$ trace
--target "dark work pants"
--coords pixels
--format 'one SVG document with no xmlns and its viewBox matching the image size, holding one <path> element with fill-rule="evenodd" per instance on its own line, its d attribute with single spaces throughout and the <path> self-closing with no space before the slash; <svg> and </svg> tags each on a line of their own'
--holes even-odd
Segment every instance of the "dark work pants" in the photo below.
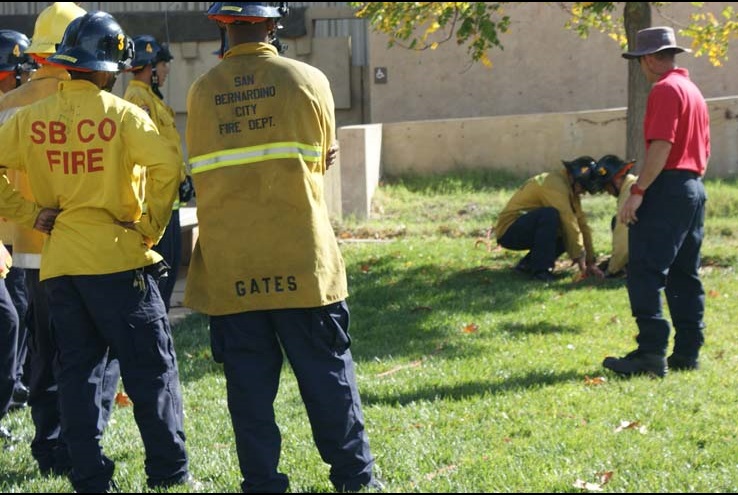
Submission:
<svg viewBox="0 0 738 495">
<path fill-rule="evenodd" d="M 185 449 L 182 402 L 177 365 L 169 324 L 156 282 L 152 276 L 140 269 L 106 275 L 90 276 L 62 276 L 45 281 L 59 355 L 58 381 L 62 418 L 62 433 L 67 444 L 73 467 L 70 479 L 77 492 L 101 492 L 107 490 L 114 470 L 114 463 L 103 454 L 100 443 L 104 421 L 102 398 L 102 386 L 108 348 L 118 358 L 124 386 L 134 405 L 134 416 L 144 444 L 147 482 L 150 487 L 166 486 L 184 481 L 188 475 L 188 459 Z"/>
<path fill-rule="evenodd" d="M 629 260 L 627 284 L 632 313 L 639 327 L 637 339 L 639 349 L 644 352 L 666 355 L 670 330 L 669 322 L 663 317 L 661 291 L 665 291 L 675 335 L 674 353 L 690 358 L 696 358 L 704 341 L 704 326 L 705 294 L 698 272 L 701 262 L 700 251 L 703 238 L 706 196 L 702 181 L 692 173 L 663 171 L 647 190 L 642 204 L 636 213 L 638 221 L 629 228 Z"/>
<path fill-rule="evenodd" d="M 19 327 L 18 316 L 12 301 L 5 285 L 5 279 L 0 278 L 0 419 L 4 418 L 8 411 L 16 381 L 16 360 L 18 332 Z"/>
<path fill-rule="evenodd" d="M 160 292 L 165 304 L 166 311 L 169 311 L 171 304 L 171 299 L 177 279 L 181 261 L 182 245 L 179 209 L 172 211 L 171 218 L 162 238 L 154 248 L 155 251 L 162 255 L 169 268 L 167 277 L 160 278 L 158 283 Z"/>
<path fill-rule="evenodd" d="M 211 344 L 214 360 L 223 363 L 227 386 L 228 405 L 232 420 L 243 481 L 243 492 L 285 492 L 289 485 L 287 476 L 278 471 L 281 446 L 280 432 L 276 423 L 273 405 L 278 389 L 283 359 L 281 344 L 295 374 L 312 429 L 314 441 L 323 460 L 330 465 L 330 479 L 337 491 L 357 491 L 372 482 L 374 459 L 370 452 L 356 381 L 348 331 L 349 313 L 345 301 L 324 307 L 247 312 L 231 315 L 210 317 Z"/>
<path fill-rule="evenodd" d="M 39 269 L 26 269 L 26 283 L 29 300 L 27 323 L 29 333 L 30 389 L 29 404 L 35 429 L 34 437 L 31 443 L 31 452 L 43 473 L 49 472 L 64 473 L 72 467 L 66 445 L 61 434 L 61 423 L 58 390 L 54 367 L 56 363 L 57 348 L 53 338 L 48 302 L 43 282 L 39 282 Z M 113 407 L 120 374 L 118 360 L 108 357 L 104 370 L 101 402 L 104 428 L 107 423 Z"/>
<path fill-rule="evenodd" d="M 16 382 L 27 384 L 29 379 L 28 374 L 30 363 L 27 362 L 28 344 L 28 332 L 26 322 L 26 318 L 29 298 L 27 294 L 25 280 L 25 269 L 12 266 L 5 280 L 6 287 L 15 308 L 19 322 L 16 358 Z M 12 253 L 12 246 L 7 246 L 10 253 Z"/>
<path fill-rule="evenodd" d="M 560 221 L 559 211 L 551 207 L 543 207 L 531 211 L 519 217 L 506 231 L 502 237 L 498 238 L 498 242 L 502 247 L 512 250 L 531 250 L 528 255 L 531 272 L 536 273 L 553 269 L 555 262 L 565 250 L 562 237 L 558 234 Z"/>
</svg>

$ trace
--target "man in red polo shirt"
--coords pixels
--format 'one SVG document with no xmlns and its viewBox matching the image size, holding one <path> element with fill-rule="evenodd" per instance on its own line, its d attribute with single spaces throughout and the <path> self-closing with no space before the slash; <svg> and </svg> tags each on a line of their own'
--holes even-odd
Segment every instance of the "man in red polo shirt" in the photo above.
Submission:
<svg viewBox="0 0 738 495">
<path fill-rule="evenodd" d="M 638 59 L 643 73 L 653 86 L 649 94 L 644 122 L 644 135 L 646 142 L 646 156 L 639 178 L 630 188 L 631 195 L 618 212 L 619 221 L 629 225 L 629 244 L 628 289 L 632 313 L 638 325 L 637 349 L 621 358 L 606 357 L 603 366 L 621 375 L 650 374 L 663 378 L 669 368 L 673 370 L 697 370 L 699 352 L 704 342 L 704 325 L 705 293 L 699 276 L 700 252 L 703 237 L 706 194 L 701 178 L 705 172 L 710 152 L 709 113 L 703 95 L 689 77 L 688 70 L 676 67 L 675 54 L 689 51 L 676 45 L 673 28 L 667 27 L 652 27 L 637 32 L 636 50 L 622 54 L 625 59 Z M 663 316 L 661 291 L 665 292 L 675 332 L 675 342 L 672 354 L 666 359 L 671 324 Z"/>
</svg>

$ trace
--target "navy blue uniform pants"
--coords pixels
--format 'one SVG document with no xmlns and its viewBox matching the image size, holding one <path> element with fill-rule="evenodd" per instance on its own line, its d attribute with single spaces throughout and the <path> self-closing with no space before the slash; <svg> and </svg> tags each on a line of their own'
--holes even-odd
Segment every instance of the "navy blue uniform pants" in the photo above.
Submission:
<svg viewBox="0 0 738 495">
<path fill-rule="evenodd" d="M 506 249 L 515 250 L 531 250 L 526 257 L 532 273 L 536 273 L 553 269 L 555 262 L 565 251 L 562 238 L 559 234 L 560 218 L 559 211 L 551 207 L 542 207 L 521 215 L 506 231 L 498 240 L 499 244 Z"/>
<path fill-rule="evenodd" d="M 16 381 L 16 361 L 17 345 L 19 325 L 18 316 L 5 284 L 5 279 L 0 278 L 0 419 L 4 418 L 8 411 Z"/>
<path fill-rule="evenodd" d="M 228 405 L 232 420 L 241 471 L 244 478 L 242 488 L 244 492 L 285 492 L 289 485 L 287 476 L 278 471 L 281 445 L 280 431 L 275 421 L 273 404 L 277 394 L 283 362 L 283 349 L 295 374 L 312 429 L 314 441 L 323 460 L 330 465 L 330 479 L 337 491 L 357 491 L 372 482 L 374 459 L 370 452 L 355 375 L 348 331 L 349 313 L 345 301 L 323 307 L 246 312 L 227 316 L 211 316 L 210 321 L 212 351 L 215 362 L 223 362 L 227 386 Z"/>
<path fill-rule="evenodd" d="M 154 249 L 157 252 L 162 256 L 169 267 L 168 272 L 166 277 L 161 277 L 158 282 L 161 296 L 165 304 L 166 311 L 168 312 L 171 306 L 171 299 L 177 279 L 181 263 L 182 253 L 181 229 L 179 209 L 172 211 L 169 223 L 162 237 Z"/>
<path fill-rule="evenodd" d="M 56 277 L 45 281 L 55 338 L 58 348 L 58 380 L 63 434 L 72 462 L 71 482 L 77 492 L 100 492 L 108 490 L 114 469 L 114 463 L 103 454 L 100 443 L 105 420 L 102 402 L 103 383 L 108 350 L 119 359 L 121 374 L 126 391 L 133 403 L 134 416 L 144 444 L 147 482 L 150 487 L 168 486 L 182 482 L 188 477 L 188 459 L 185 449 L 182 401 L 177 364 L 169 324 L 155 279 L 142 268 L 108 275 Z"/>
<path fill-rule="evenodd" d="M 31 451 L 42 473 L 52 472 L 59 474 L 68 472 L 72 467 L 66 445 L 61 434 L 61 422 L 57 382 L 55 372 L 57 349 L 53 336 L 47 298 L 43 282 L 39 282 L 39 269 L 26 269 L 26 283 L 29 302 L 26 321 L 29 334 L 30 388 L 29 404 L 35 429 L 34 437 L 31 443 Z M 101 402 L 103 418 L 103 428 L 107 422 L 113 407 L 120 374 L 118 360 L 108 356 L 104 370 Z"/>
<path fill-rule="evenodd" d="M 16 382 L 19 386 L 22 383 L 28 384 L 30 363 L 27 361 L 28 345 L 28 332 L 26 322 L 26 318 L 29 298 L 27 292 L 25 280 L 25 269 L 12 266 L 5 280 L 6 287 L 15 308 L 19 324 L 16 354 Z M 12 255 L 12 246 L 6 246 L 11 253 Z"/>
<path fill-rule="evenodd" d="M 664 290 L 675 332 L 674 353 L 690 358 L 696 358 L 704 341 L 704 328 L 705 294 L 699 275 L 701 243 L 703 239 L 706 195 L 702 181 L 694 174 L 687 172 L 663 171 L 647 190 L 642 203 L 636 213 L 638 221 L 629 228 L 629 260 L 627 284 L 632 313 L 636 320 L 639 330 L 637 340 L 639 349 L 644 352 L 665 355 L 667 351 L 670 326 L 663 314 L 662 295 Z"/>
</svg>

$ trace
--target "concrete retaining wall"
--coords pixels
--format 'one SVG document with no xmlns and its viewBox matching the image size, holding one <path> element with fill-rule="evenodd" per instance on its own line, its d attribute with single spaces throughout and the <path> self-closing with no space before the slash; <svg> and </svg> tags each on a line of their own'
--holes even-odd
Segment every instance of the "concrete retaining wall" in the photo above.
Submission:
<svg viewBox="0 0 738 495">
<path fill-rule="evenodd" d="M 611 153 L 624 157 L 626 145 L 626 108 L 606 110 L 490 117 L 393 123 L 383 125 L 381 162 L 383 174 L 391 175 L 436 173 L 462 169 L 497 169 L 511 171 L 522 176 L 547 170 L 564 160 L 583 155 L 600 156 Z M 711 121 L 712 154 L 707 177 L 727 177 L 738 176 L 738 97 L 708 99 Z"/>
</svg>

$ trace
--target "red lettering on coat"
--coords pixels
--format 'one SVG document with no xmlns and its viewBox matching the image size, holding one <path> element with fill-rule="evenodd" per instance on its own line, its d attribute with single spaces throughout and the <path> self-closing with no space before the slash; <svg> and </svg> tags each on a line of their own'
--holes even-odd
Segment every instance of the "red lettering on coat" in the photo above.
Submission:
<svg viewBox="0 0 738 495">
<path fill-rule="evenodd" d="M 95 123 L 89 119 L 84 119 L 79 122 L 77 127 L 77 131 L 78 137 L 81 142 L 86 143 L 90 142 L 94 137 L 94 133 L 91 132 L 86 135 L 83 135 L 83 128 L 82 130 L 83 125 L 94 127 Z"/>
<path fill-rule="evenodd" d="M 63 122 L 55 121 L 50 121 L 49 124 L 49 139 L 50 143 L 55 144 L 64 144 L 66 141 L 66 127 Z"/>
<path fill-rule="evenodd" d="M 32 141 L 37 144 L 41 144 L 45 142 L 46 138 L 45 130 L 46 128 L 45 123 L 41 121 L 36 121 L 31 124 L 31 130 L 33 134 L 31 138 Z"/>
<path fill-rule="evenodd" d="M 67 151 L 63 150 L 47 150 L 46 153 L 49 166 L 51 173 L 55 172 L 55 167 L 61 166 L 62 173 L 66 175 L 74 175 L 104 171 L 103 161 L 104 151 L 102 148 L 91 148 L 93 149 Z"/>
</svg>

